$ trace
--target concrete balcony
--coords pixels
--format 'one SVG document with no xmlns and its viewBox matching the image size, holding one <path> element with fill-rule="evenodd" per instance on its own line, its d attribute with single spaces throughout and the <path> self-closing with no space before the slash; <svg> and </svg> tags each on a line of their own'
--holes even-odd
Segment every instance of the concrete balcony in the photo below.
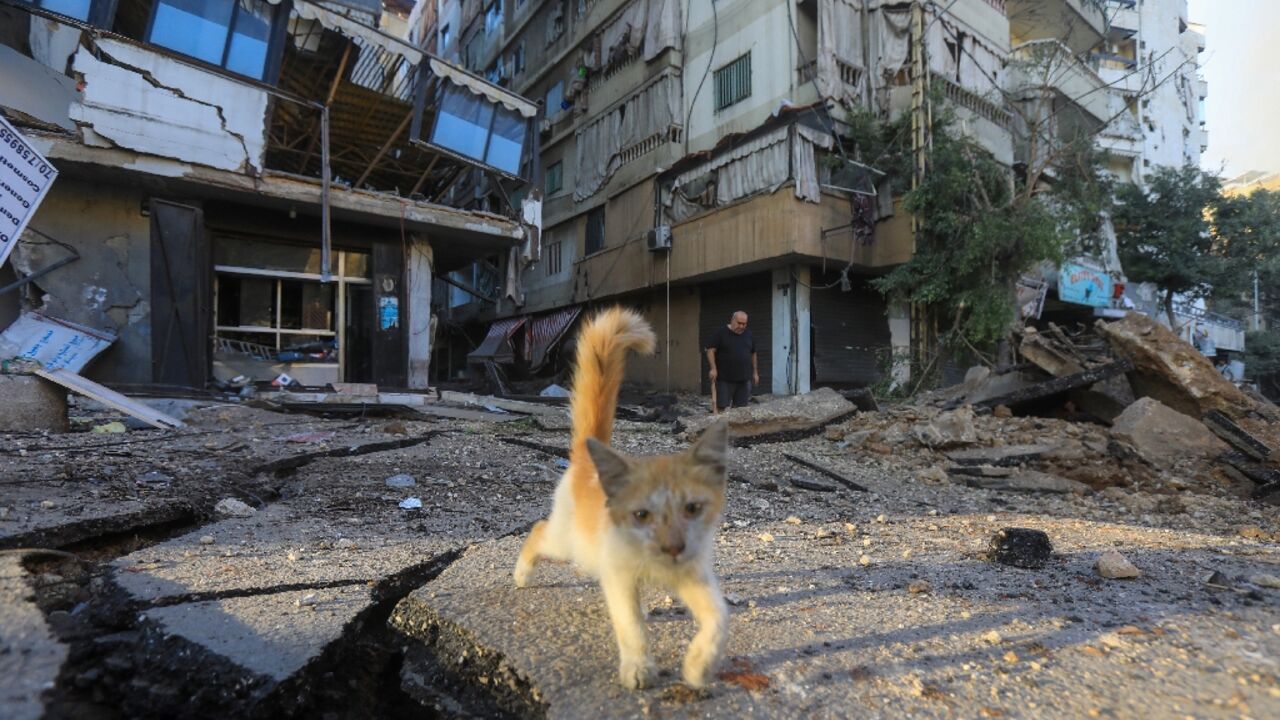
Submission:
<svg viewBox="0 0 1280 720">
<path fill-rule="evenodd" d="M 1050 92 L 1074 105 L 1096 123 L 1106 122 L 1112 115 L 1112 90 L 1098 73 L 1083 63 L 1071 49 L 1057 40 L 1038 40 L 1025 43 L 1014 48 L 1008 74 L 1010 90 L 1016 95 L 1029 99 L 1041 97 Z"/>
<path fill-rule="evenodd" d="M 1006 0 L 1011 36 L 1015 45 L 1037 40 L 1053 40 L 1061 42 L 1077 54 L 1087 52 L 1104 40 L 1107 24 L 1100 0 Z"/>
</svg>

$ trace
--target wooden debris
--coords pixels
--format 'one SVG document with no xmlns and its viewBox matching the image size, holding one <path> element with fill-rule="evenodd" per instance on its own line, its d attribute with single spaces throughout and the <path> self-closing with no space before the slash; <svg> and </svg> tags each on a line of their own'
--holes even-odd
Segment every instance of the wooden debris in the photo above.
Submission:
<svg viewBox="0 0 1280 720">
<path fill-rule="evenodd" d="M 783 456 L 789 460 L 811 470 L 818 472 L 839 483 L 848 489 L 861 492 L 868 492 L 867 488 L 856 482 L 848 478 L 834 469 L 792 453 L 784 452 Z"/>
<path fill-rule="evenodd" d="M 68 389 L 125 413 L 154 427 L 165 430 L 184 429 L 186 424 L 166 414 L 157 411 L 142 403 L 138 402 L 83 377 L 65 368 L 51 371 L 42 369 L 34 370 L 35 374 Z"/>
<path fill-rule="evenodd" d="M 1212 410 L 1203 417 L 1202 421 L 1214 434 L 1240 452 L 1245 454 L 1257 461 L 1266 461 L 1272 453 L 1272 449 L 1264 443 L 1242 428 L 1222 413 L 1216 410 Z"/>
<path fill-rule="evenodd" d="M 1033 328 L 1026 328 L 1018 348 L 1020 355 L 1055 377 L 1062 377 L 1082 373 L 1085 369 L 1084 363 L 1079 360 L 1070 345 L 1053 341 L 1038 332 Z"/>
</svg>

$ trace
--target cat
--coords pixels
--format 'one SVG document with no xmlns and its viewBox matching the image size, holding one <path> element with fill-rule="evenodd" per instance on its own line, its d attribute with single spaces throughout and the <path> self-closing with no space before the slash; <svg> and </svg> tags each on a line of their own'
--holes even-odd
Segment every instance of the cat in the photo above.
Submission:
<svg viewBox="0 0 1280 720">
<path fill-rule="evenodd" d="M 699 625 L 684 658 L 681 677 L 689 687 L 703 688 L 713 676 L 727 639 L 727 610 L 713 566 L 714 542 L 726 499 L 728 427 L 724 422 L 715 423 L 686 452 L 654 457 L 629 457 L 609 447 L 627 350 L 651 354 L 656 340 L 648 323 L 632 311 L 612 307 L 584 324 L 578 341 L 571 404 L 573 432 L 569 467 L 556 488 L 551 515 L 533 525 L 514 569 L 515 586 L 526 587 L 538 559 L 568 560 L 600 581 L 619 650 L 619 682 L 631 690 L 651 685 L 656 670 L 648 652 L 640 592 L 641 586 L 656 585 L 677 594 Z"/>
</svg>

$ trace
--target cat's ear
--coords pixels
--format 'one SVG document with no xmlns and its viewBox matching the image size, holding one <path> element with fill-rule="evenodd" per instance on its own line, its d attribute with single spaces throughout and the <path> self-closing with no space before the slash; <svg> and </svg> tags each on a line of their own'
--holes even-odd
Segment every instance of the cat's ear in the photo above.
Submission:
<svg viewBox="0 0 1280 720">
<path fill-rule="evenodd" d="M 690 449 L 689 453 L 694 462 L 711 467 L 718 473 L 724 473 L 726 469 L 726 460 L 728 445 L 728 421 L 721 420 L 708 427 L 699 439 Z"/>
<path fill-rule="evenodd" d="M 631 464 L 624 456 L 615 451 L 606 444 L 601 442 L 594 438 L 588 438 L 586 442 L 587 449 L 596 468 L 602 488 L 608 497 L 613 497 L 628 484 Z"/>
</svg>

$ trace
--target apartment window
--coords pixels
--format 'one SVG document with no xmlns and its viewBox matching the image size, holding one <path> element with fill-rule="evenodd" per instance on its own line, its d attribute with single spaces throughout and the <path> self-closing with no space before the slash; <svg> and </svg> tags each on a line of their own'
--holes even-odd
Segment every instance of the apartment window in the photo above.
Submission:
<svg viewBox="0 0 1280 720">
<path fill-rule="evenodd" d="M 562 81 L 557 81 L 546 93 L 544 102 L 545 114 L 548 118 L 554 117 L 560 113 L 563 108 L 564 100 L 564 87 Z"/>
<path fill-rule="evenodd" d="M 589 255 L 604 248 L 605 242 L 605 213 L 604 206 L 600 206 L 589 212 L 587 218 L 585 254 Z"/>
<path fill-rule="evenodd" d="M 562 162 L 555 162 L 546 169 L 544 186 L 545 194 L 550 195 L 561 190 L 563 186 L 563 166 Z"/>
<path fill-rule="evenodd" d="M 496 33 L 502 25 L 503 19 L 503 7 L 502 0 L 496 0 L 486 9 L 485 18 L 485 35 L 492 35 Z"/>
<path fill-rule="evenodd" d="M 553 242 L 544 242 L 543 257 L 546 270 L 547 277 L 558 275 L 563 269 L 562 249 L 563 241 L 558 240 Z M 549 237 L 545 233 L 544 238 Z"/>
<path fill-rule="evenodd" d="M 719 111 L 733 105 L 750 96 L 751 92 L 751 54 L 748 52 L 714 72 L 715 95 L 715 110 Z"/>
<path fill-rule="evenodd" d="M 262 80 L 266 71 L 275 7 L 264 0 L 159 0 L 154 7 L 148 37 L 150 42 L 242 75 Z"/>
<path fill-rule="evenodd" d="M 42 9 L 87 22 L 90 18 L 92 0 L 29 0 L 29 4 Z"/>
</svg>

